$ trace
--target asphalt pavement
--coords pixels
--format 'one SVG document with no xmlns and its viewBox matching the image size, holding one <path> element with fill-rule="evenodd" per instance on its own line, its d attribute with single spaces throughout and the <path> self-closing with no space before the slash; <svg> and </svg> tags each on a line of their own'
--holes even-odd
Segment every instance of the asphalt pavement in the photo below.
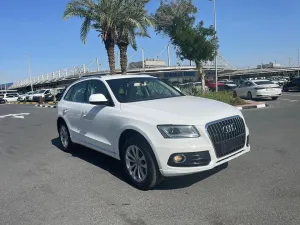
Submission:
<svg viewBox="0 0 300 225">
<path fill-rule="evenodd" d="M 106 224 L 142 225 L 149 224 L 192 224 L 203 225 L 280 224 L 300 225 L 300 148 L 298 143 L 300 122 L 299 118 L 300 104 L 300 93 L 287 93 L 276 101 L 267 101 L 269 107 L 261 109 L 254 109 L 242 111 L 251 132 L 251 152 L 230 162 L 227 168 L 221 167 L 211 171 L 183 177 L 168 179 L 154 190 L 140 191 L 129 185 L 123 178 L 123 173 L 119 162 L 104 155 L 83 147 L 77 147 L 73 154 L 64 153 L 60 148 L 56 126 L 56 109 L 35 107 L 30 105 L 0 105 L 0 224 L 49 225 Z"/>
</svg>

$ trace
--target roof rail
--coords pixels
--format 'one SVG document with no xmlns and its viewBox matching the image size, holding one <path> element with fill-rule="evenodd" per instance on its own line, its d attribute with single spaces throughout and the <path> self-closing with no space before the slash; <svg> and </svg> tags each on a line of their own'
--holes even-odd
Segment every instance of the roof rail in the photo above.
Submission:
<svg viewBox="0 0 300 225">
<path fill-rule="evenodd" d="M 85 80 L 91 78 L 100 78 L 103 76 L 99 75 L 92 75 L 90 76 L 85 76 L 80 78 L 79 80 Z"/>
</svg>

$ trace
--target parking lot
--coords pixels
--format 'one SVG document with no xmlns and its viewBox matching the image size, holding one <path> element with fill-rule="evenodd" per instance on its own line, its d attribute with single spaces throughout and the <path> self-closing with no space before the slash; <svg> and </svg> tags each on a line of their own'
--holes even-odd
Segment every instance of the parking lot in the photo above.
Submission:
<svg viewBox="0 0 300 225">
<path fill-rule="evenodd" d="M 242 111 L 250 130 L 251 152 L 229 162 L 228 167 L 222 167 L 206 172 L 178 178 L 167 179 L 155 189 L 146 192 L 135 189 L 124 180 L 120 163 L 104 155 L 83 147 L 77 147 L 73 154 L 64 153 L 60 148 L 56 126 L 56 108 L 41 108 L 30 105 L 0 105 L 0 224 L 24 224 L 28 225 L 53 224 L 124 224 L 132 225 L 155 224 L 195 224 L 199 225 L 266 224 L 300 224 L 300 161 L 299 132 L 300 92 L 295 92 L 284 93 L 277 101 L 265 101 L 270 107 L 259 109 L 253 109 Z"/>
</svg>

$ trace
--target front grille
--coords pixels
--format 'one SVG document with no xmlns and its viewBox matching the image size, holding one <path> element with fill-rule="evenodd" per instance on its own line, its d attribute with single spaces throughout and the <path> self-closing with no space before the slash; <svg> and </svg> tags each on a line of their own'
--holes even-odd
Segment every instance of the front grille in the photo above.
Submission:
<svg viewBox="0 0 300 225">
<path fill-rule="evenodd" d="M 245 126 L 243 119 L 239 116 L 227 118 L 213 122 L 206 125 L 206 129 L 209 135 L 214 147 L 217 157 L 220 158 L 239 150 L 245 146 L 246 137 L 246 133 Z"/>
</svg>

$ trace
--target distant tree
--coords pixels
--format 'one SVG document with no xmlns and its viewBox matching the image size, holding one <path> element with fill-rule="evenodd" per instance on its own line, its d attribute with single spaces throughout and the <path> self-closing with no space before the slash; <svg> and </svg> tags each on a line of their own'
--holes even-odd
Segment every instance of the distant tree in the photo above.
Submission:
<svg viewBox="0 0 300 225">
<path fill-rule="evenodd" d="M 203 70 L 203 63 L 213 59 L 216 54 L 218 46 L 218 41 L 215 37 L 215 32 L 212 26 L 205 28 L 203 21 L 195 24 L 197 9 L 192 3 L 192 0 L 170 0 L 168 1 L 161 1 L 160 6 L 155 13 L 154 17 L 156 24 L 156 29 L 157 33 L 163 33 L 168 36 L 175 47 L 179 58 L 194 61 L 198 72 L 201 77 L 202 85 L 202 93 L 205 94 L 205 74 Z"/>
<path fill-rule="evenodd" d="M 117 33 L 117 45 L 120 51 L 120 57 L 121 73 L 126 75 L 127 69 L 127 62 L 128 64 L 127 52 L 128 46 L 131 45 L 134 50 L 137 50 L 136 36 L 146 37 L 150 37 L 147 31 L 148 26 L 153 26 L 153 21 L 151 17 L 147 13 L 145 6 L 150 0 L 125 0 L 127 7 L 127 14 L 130 14 L 130 17 L 126 17 L 118 24 Z"/>
</svg>

